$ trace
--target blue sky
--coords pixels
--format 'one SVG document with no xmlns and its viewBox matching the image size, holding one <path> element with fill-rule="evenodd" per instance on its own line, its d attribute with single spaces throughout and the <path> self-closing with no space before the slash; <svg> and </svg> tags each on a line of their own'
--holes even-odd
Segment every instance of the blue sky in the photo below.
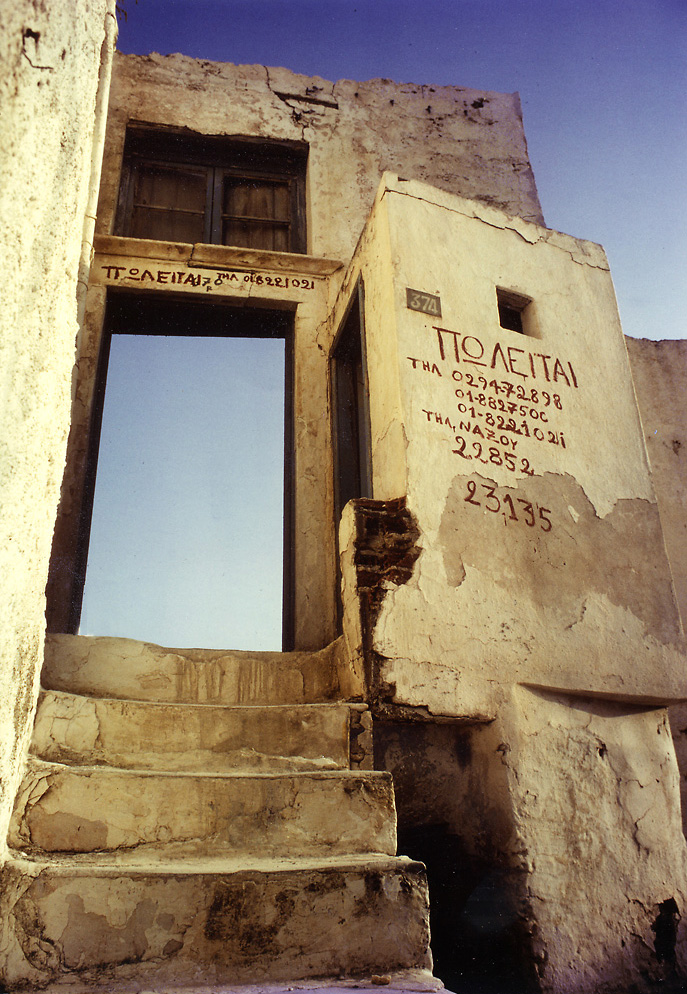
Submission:
<svg viewBox="0 0 687 994">
<path fill-rule="evenodd" d="M 520 92 L 530 154 L 547 225 L 603 244 L 609 256 L 625 333 L 635 337 L 684 338 L 687 330 L 683 317 L 687 264 L 687 110 L 687 2 L 683 0 L 342 0 L 137 0 L 123 0 L 128 12 L 120 27 L 119 49 L 129 53 L 176 52 L 210 60 L 275 65 L 333 80 L 385 77 L 401 82 L 428 83 Z"/>
</svg>

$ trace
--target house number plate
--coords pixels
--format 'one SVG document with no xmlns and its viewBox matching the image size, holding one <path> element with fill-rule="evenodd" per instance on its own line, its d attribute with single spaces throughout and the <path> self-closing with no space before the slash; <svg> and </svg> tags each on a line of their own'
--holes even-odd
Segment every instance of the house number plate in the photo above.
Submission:
<svg viewBox="0 0 687 994">
<path fill-rule="evenodd" d="M 406 288 L 407 308 L 441 318 L 441 305 L 439 296 L 430 294 L 410 288 Z"/>
</svg>

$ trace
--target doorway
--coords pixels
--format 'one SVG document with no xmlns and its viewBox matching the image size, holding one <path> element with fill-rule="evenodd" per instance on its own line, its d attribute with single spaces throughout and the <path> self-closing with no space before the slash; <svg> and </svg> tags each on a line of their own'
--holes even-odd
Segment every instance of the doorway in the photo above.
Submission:
<svg viewBox="0 0 687 994">
<path fill-rule="evenodd" d="M 360 278 L 352 294 L 332 346 L 330 361 L 332 390 L 332 431 L 334 447 L 334 510 L 336 553 L 337 631 L 342 632 L 343 617 L 338 529 L 344 507 L 352 499 L 372 496 L 371 443 L 364 318 L 364 288 Z"/>
<path fill-rule="evenodd" d="M 292 316 L 289 312 L 112 293 L 107 306 L 81 542 L 84 599 L 78 605 L 78 629 L 81 634 L 123 636 L 170 646 L 266 650 L 289 648 L 292 637 L 291 556 L 291 422 Z"/>
</svg>

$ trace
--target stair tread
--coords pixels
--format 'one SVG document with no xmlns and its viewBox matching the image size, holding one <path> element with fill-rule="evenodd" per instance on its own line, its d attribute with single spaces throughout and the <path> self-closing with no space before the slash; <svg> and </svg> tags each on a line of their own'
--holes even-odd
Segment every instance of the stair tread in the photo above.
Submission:
<svg viewBox="0 0 687 994">
<path fill-rule="evenodd" d="M 254 705 L 308 704 L 359 700 L 363 690 L 360 678 L 350 667 L 342 637 L 322 648 L 284 653 L 243 650 L 171 648 L 124 638 L 91 636 L 47 635 L 42 683 L 47 689 L 125 700 Z"/>
<path fill-rule="evenodd" d="M 38 855 L 10 849 L 7 862 L 15 868 L 69 874 L 88 876 L 94 874 L 116 876 L 128 871 L 153 875 L 196 876 L 250 872 L 263 873 L 310 871 L 321 869 L 351 870 L 403 868 L 420 871 L 425 867 L 422 863 L 404 855 L 394 856 L 378 852 L 329 855 L 316 854 L 309 856 L 264 856 L 253 854 L 210 856 L 188 853 L 172 858 L 169 854 L 169 843 L 159 850 L 161 858 L 151 859 L 152 851 L 127 850 L 105 853 L 42 853 Z"/>
<path fill-rule="evenodd" d="M 234 657 L 242 661 L 255 659 L 261 661 L 281 663 L 315 657 L 330 649 L 334 643 L 315 649 L 300 649 L 284 651 L 223 648 L 165 646 L 149 641 L 118 636 L 100 635 L 77 635 L 49 633 L 46 637 L 46 645 L 53 647 L 59 652 L 60 648 L 78 646 L 87 650 L 91 647 L 105 647 L 114 655 L 125 656 L 132 652 L 136 654 L 152 651 L 181 656 L 197 662 L 211 661 L 219 658 Z"/>
<path fill-rule="evenodd" d="M 40 692 L 65 700 L 71 699 L 87 701 L 91 700 L 103 704 L 112 703 L 117 705 L 138 706 L 148 709 L 177 709 L 184 711 L 195 709 L 204 712 L 215 710 L 219 712 L 277 712 L 308 711 L 323 709 L 335 710 L 344 708 L 361 712 L 368 710 L 368 705 L 359 701 L 327 701 L 310 703 L 254 704 L 225 704 L 213 702 L 197 702 L 149 700 L 141 698 L 120 697 L 74 692 L 66 690 L 43 687 Z"/>
<path fill-rule="evenodd" d="M 27 768 L 47 776 L 68 772 L 81 776 L 89 777 L 95 774 L 103 776 L 117 776 L 121 775 L 139 778 L 167 778 L 229 780 L 257 780 L 261 781 L 287 779 L 306 780 L 310 779 L 333 780 L 347 779 L 352 780 L 368 779 L 385 780 L 391 779 L 391 774 L 385 771 L 369 770 L 360 771 L 343 768 L 332 770 L 307 770 L 264 772 L 248 770 L 234 770 L 215 772 L 192 771 L 184 770 L 177 771 L 138 769 L 100 765 L 85 766 L 60 763 L 30 756 Z"/>
</svg>

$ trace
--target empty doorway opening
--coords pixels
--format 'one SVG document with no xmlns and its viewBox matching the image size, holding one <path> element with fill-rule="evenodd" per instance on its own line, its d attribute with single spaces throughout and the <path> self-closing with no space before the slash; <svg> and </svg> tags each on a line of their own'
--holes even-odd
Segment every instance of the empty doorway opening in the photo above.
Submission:
<svg viewBox="0 0 687 994">
<path fill-rule="evenodd" d="M 84 585 L 78 620 L 80 634 L 124 636 L 169 646 L 274 650 L 290 647 L 292 624 L 290 518 L 292 315 L 287 312 L 113 294 L 108 302 L 88 486 L 90 491 L 82 534 Z"/>
</svg>

